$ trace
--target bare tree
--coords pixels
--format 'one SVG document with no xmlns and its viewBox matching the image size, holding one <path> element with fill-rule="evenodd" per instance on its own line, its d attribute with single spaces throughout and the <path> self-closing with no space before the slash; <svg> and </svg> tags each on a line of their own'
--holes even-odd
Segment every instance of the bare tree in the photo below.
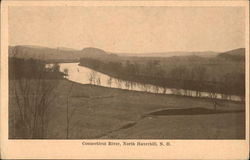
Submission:
<svg viewBox="0 0 250 160">
<path fill-rule="evenodd" d="M 154 86 L 153 89 L 155 93 L 158 93 L 159 91 L 159 86 Z"/>
<path fill-rule="evenodd" d="M 70 135 L 70 126 L 71 128 L 70 123 L 72 118 L 76 110 L 76 107 L 73 108 L 71 112 L 70 109 L 70 105 L 69 107 L 70 100 L 70 96 L 72 92 L 74 85 L 74 84 L 75 83 L 71 82 L 69 89 L 67 93 L 67 97 L 66 110 L 66 139 L 68 139 Z"/>
<path fill-rule="evenodd" d="M 97 75 L 96 71 L 92 70 L 89 74 L 89 80 L 90 84 L 95 84 L 96 82 Z"/>
<path fill-rule="evenodd" d="M 215 78 L 213 78 L 212 83 L 212 85 L 210 93 L 210 97 L 212 100 L 212 101 L 214 108 L 215 113 L 217 110 L 218 103 L 217 100 L 217 92 L 216 94 L 217 88 L 217 82 Z"/>
<path fill-rule="evenodd" d="M 51 79 L 52 78 L 47 78 L 48 73 L 46 71 L 45 65 L 38 66 L 38 63 L 34 60 L 29 62 L 23 60 L 22 65 L 20 61 L 12 61 L 11 65 L 14 69 L 12 70 L 14 76 L 13 79 L 13 85 L 15 98 L 18 109 L 18 119 L 16 125 L 21 126 L 20 130 L 21 138 L 46 138 L 48 130 L 49 116 L 49 108 L 55 99 L 56 97 L 55 89 L 59 83 L 59 79 L 55 78 Z M 29 73 L 30 69 L 34 69 L 34 67 L 38 68 L 32 74 Z M 29 66 L 32 64 L 36 64 L 33 66 Z"/>
<path fill-rule="evenodd" d="M 196 96 L 198 97 L 202 96 L 201 95 L 200 89 L 201 91 L 204 86 L 204 82 L 207 76 L 206 72 L 206 68 L 201 66 L 197 66 L 192 69 L 192 70 L 194 77 L 195 75 L 196 80 L 197 80 L 199 81 L 198 86 L 198 88 L 196 88 Z"/>
<path fill-rule="evenodd" d="M 108 84 L 110 88 L 112 85 L 112 77 L 109 77 L 107 81 L 107 86 Z"/>
<path fill-rule="evenodd" d="M 130 85 L 129 81 L 125 81 L 125 85 L 126 89 L 129 89 Z"/>
<path fill-rule="evenodd" d="M 121 85 L 122 81 L 120 79 L 116 79 L 116 81 L 115 81 L 118 88 L 121 88 L 122 84 Z"/>
<path fill-rule="evenodd" d="M 163 87 L 163 92 L 161 93 L 166 94 L 167 88 L 165 87 Z"/>
<path fill-rule="evenodd" d="M 64 79 L 65 78 L 69 76 L 68 72 L 69 72 L 68 68 L 65 68 L 63 71 L 64 75 Z"/>
<path fill-rule="evenodd" d="M 101 78 L 99 76 L 96 80 L 96 84 L 99 85 L 101 85 Z"/>
</svg>

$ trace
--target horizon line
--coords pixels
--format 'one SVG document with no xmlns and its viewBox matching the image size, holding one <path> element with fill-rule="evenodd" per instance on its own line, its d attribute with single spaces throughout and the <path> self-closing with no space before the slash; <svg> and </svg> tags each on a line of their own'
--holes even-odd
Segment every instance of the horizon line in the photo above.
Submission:
<svg viewBox="0 0 250 160">
<path fill-rule="evenodd" d="M 76 51 L 80 51 L 87 48 L 93 48 L 103 50 L 105 52 L 112 54 L 116 53 L 117 54 L 142 54 L 159 53 L 178 53 L 185 52 L 189 53 L 196 52 L 202 53 L 200 52 L 205 52 L 222 53 L 238 49 L 245 49 L 245 47 L 239 47 L 226 50 L 222 51 L 208 50 L 202 50 L 188 51 L 180 50 L 172 51 L 174 50 L 170 51 L 156 51 L 140 52 L 119 52 L 109 51 L 101 48 L 89 46 L 90 47 L 83 47 L 82 49 L 78 49 L 70 47 L 60 46 L 56 47 L 52 47 L 40 45 L 30 45 L 22 44 L 20 45 L 8 45 L 8 47 L 14 47 L 18 46 L 29 47 L 47 48 L 52 49 L 62 49 L 64 48 L 70 50 Z"/>
</svg>

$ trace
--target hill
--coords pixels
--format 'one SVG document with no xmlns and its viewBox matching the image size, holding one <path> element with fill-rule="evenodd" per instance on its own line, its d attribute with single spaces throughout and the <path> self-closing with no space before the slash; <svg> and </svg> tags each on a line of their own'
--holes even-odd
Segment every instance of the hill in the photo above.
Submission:
<svg viewBox="0 0 250 160">
<path fill-rule="evenodd" d="M 237 61 L 245 61 L 245 48 L 240 48 L 232 50 L 225 52 L 221 53 L 216 57 L 228 60 Z"/>
<path fill-rule="evenodd" d="M 114 53 L 105 51 L 101 49 L 91 47 L 85 48 L 81 50 L 77 50 L 69 48 L 59 47 L 61 48 L 51 48 L 39 46 L 31 46 L 25 45 L 27 46 L 9 46 L 9 57 L 15 56 L 19 58 L 29 58 L 40 59 L 49 62 L 79 62 L 80 58 L 91 58 L 103 60 L 107 61 L 111 61 L 128 60 L 134 59 L 135 60 L 139 58 L 140 61 L 144 56 L 144 59 L 155 59 L 155 58 L 159 59 L 165 58 L 163 59 L 175 58 L 180 59 L 177 57 L 186 57 L 189 59 L 194 59 L 199 61 L 201 57 L 205 58 L 214 57 L 219 59 L 223 59 L 231 61 L 245 61 L 245 49 L 243 48 L 236 49 L 221 53 L 214 52 L 210 51 L 198 52 L 168 52 L 142 53 L 138 54 L 134 53 Z"/>
<path fill-rule="evenodd" d="M 82 55 L 84 55 L 80 58 L 91 58 L 103 60 L 108 61 L 116 61 L 120 59 L 120 57 L 116 54 L 110 53 L 105 51 L 101 49 L 90 47 L 86 48 L 84 48 L 81 52 Z"/>
<path fill-rule="evenodd" d="M 58 48 L 51 48 L 36 46 L 9 46 L 9 56 L 12 57 L 14 56 L 20 58 L 31 58 L 43 60 L 49 62 L 79 62 L 80 57 L 81 58 L 90 58 L 105 59 L 109 59 L 113 60 L 118 58 L 118 56 L 113 54 L 106 53 L 106 52 L 100 49 L 96 48 L 90 48 L 92 47 L 81 49 L 83 50 L 76 50 L 68 48 L 62 48 L 64 47 Z"/>
<path fill-rule="evenodd" d="M 9 49 L 9 55 L 10 57 L 14 56 L 20 58 L 31 58 L 38 59 L 46 61 L 62 61 L 66 60 L 71 61 L 77 61 L 81 56 L 80 52 L 76 50 L 67 50 L 59 48 L 49 48 L 45 47 L 29 46 L 10 46 Z"/>
<path fill-rule="evenodd" d="M 164 57 L 181 56 L 192 56 L 209 57 L 213 57 L 218 55 L 218 53 L 217 52 L 209 51 L 204 51 L 190 52 L 179 51 L 175 52 L 160 52 L 144 53 L 115 53 L 118 55 L 122 56 L 139 57 Z"/>
</svg>

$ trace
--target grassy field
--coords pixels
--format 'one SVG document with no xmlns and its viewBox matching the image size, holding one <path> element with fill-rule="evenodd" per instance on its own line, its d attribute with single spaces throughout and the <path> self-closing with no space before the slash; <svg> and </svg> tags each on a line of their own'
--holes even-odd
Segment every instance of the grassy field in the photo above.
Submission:
<svg viewBox="0 0 250 160">
<path fill-rule="evenodd" d="M 245 105 L 237 102 L 219 101 L 218 110 L 228 111 L 233 110 L 242 111 L 235 113 L 206 114 L 188 115 L 150 115 L 151 112 L 168 109 L 177 109 L 200 108 L 213 109 L 213 103 L 210 99 L 168 95 L 160 95 L 148 93 L 107 88 L 91 85 L 83 85 L 71 82 L 66 80 L 61 80 L 55 91 L 57 95 L 55 101 L 50 107 L 50 117 L 47 138 L 52 139 L 65 139 L 66 135 L 66 108 L 67 94 L 72 84 L 73 83 L 73 87 L 69 100 L 70 112 L 75 110 L 70 123 L 69 139 L 99 139 L 112 138 L 133 139 L 137 138 L 148 139 L 157 139 L 161 138 L 172 139 L 243 139 L 245 136 Z M 9 138 L 20 138 L 15 131 L 14 119 L 17 117 L 17 107 L 13 90 L 13 81 L 10 81 L 9 112 Z"/>
</svg>

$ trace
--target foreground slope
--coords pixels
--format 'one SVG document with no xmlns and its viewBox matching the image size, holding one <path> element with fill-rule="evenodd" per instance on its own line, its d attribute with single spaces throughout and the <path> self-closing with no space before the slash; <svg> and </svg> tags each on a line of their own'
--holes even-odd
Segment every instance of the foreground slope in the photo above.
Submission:
<svg viewBox="0 0 250 160">
<path fill-rule="evenodd" d="M 73 87 L 69 101 L 70 111 L 76 109 L 73 115 L 70 124 L 70 134 L 69 138 L 74 139 L 103 139 L 108 138 L 121 139 L 157 139 L 161 138 L 172 139 L 243 139 L 245 136 L 245 120 L 244 103 L 225 101 L 218 101 L 219 105 L 217 110 L 230 111 L 237 111 L 239 112 L 213 114 L 179 115 L 163 116 L 150 116 L 150 113 L 161 110 L 172 109 L 204 108 L 210 110 L 214 109 L 213 102 L 208 99 L 185 97 L 181 96 L 153 94 L 100 87 L 92 85 L 84 85 L 73 83 Z M 50 106 L 50 118 L 47 138 L 54 139 L 65 139 L 66 135 L 66 108 L 68 91 L 72 84 L 71 82 L 62 79 L 56 91 L 55 103 Z M 17 112 L 17 108 L 13 91 L 13 81 L 10 81 L 10 90 L 9 112 L 10 120 L 9 133 L 10 138 L 23 138 L 15 131 L 14 120 Z"/>
</svg>

